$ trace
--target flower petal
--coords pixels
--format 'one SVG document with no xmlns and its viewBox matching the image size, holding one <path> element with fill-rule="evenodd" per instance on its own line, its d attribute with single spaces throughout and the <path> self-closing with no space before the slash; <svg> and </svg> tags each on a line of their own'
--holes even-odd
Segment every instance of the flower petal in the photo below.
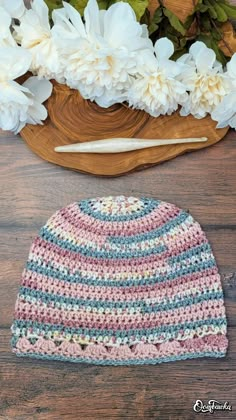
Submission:
<svg viewBox="0 0 236 420">
<path fill-rule="evenodd" d="M 19 19 L 21 18 L 27 9 L 26 8 L 24 2 L 24 0 L 4 0 L 4 2 L 3 3 L 5 8 L 12 18 Z"/>
<path fill-rule="evenodd" d="M 195 59 L 197 55 L 201 53 L 202 50 L 206 48 L 206 46 L 203 42 L 199 41 L 196 41 L 196 42 L 192 44 L 189 50 L 189 54 L 191 54 Z"/>
<path fill-rule="evenodd" d="M 86 35 L 85 28 L 83 23 L 79 12 L 73 7 L 69 4 L 65 2 L 63 2 L 64 9 L 66 13 L 66 16 L 70 21 L 76 30 L 78 34 L 79 35 L 83 37 L 87 36 Z"/>
<path fill-rule="evenodd" d="M 0 89 L 0 103 L 3 103 L 7 105 L 9 103 L 14 103 L 18 105 L 29 105 L 29 99 L 26 95 L 27 93 L 31 93 L 27 89 L 21 86 L 21 85 L 14 81 L 11 81 L 6 83 L 6 82 L 1 85 L 1 81 L 0 84 L 1 88 Z"/>
<path fill-rule="evenodd" d="M 52 90 L 52 83 L 45 79 L 40 80 L 36 77 L 31 77 L 24 82 L 23 87 L 29 90 L 29 94 L 30 102 L 27 114 L 27 123 L 36 125 L 38 124 L 42 124 L 42 121 L 46 119 L 48 114 L 46 108 L 41 104 L 45 101 L 50 97 Z"/>
<path fill-rule="evenodd" d="M 168 38 L 164 37 L 156 41 L 154 48 L 156 55 L 158 60 L 167 59 L 168 59 L 173 55 L 174 51 L 174 46 L 173 44 Z"/>
<path fill-rule="evenodd" d="M 31 8 L 34 13 L 38 16 L 42 25 L 43 26 L 49 30 L 50 29 L 49 16 L 49 12 L 48 8 L 46 4 L 43 0 L 33 0 L 31 4 Z M 27 13 L 30 17 L 31 13 L 31 10 L 28 10 Z"/>
<path fill-rule="evenodd" d="M 28 111 L 26 123 L 29 124 L 36 125 L 40 124 L 41 125 L 43 120 L 44 121 L 47 118 L 48 114 L 47 109 L 42 104 L 38 102 L 34 102 L 33 104 L 29 106 Z"/>
<path fill-rule="evenodd" d="M 11 17 L 9 13 L 2 7 L 0 5 L 0 38 L 4 37 L 6 34 L 7 30 L 9 30 L 11 23 Z"/>
<path fill-rule="evenodd" d="M 4 8 L 0 7 L 0 47 L 16 46 L 16 43 L 11 33 L 10 27 L 11 23 L 11 17 L 7 11 Z"/>
<path fill-rule="evenodd" d="M 141 25 L 137 22 L 135 14 L 131 6 L 127 3 L 120 2 L 111 5 L 104 15 L 104 39 L 108 42 L 110 46 L 117 48 L 121 47 L 125 47 L 129 50 L 138 50 L 144 48 L 152 48 L 152 44 L 146 33 Z"/>
<path fill-rule="evenodd" d="M 89 0 L 84 12 L 85 26 L 87 35 L 91 35 L 96 37 L 96 35 L 100 35 L 101 34 L 100 25 L 100 15 L 98 5 L 96 0 Z"/>
<path fill-rule="evenodd" d="M 4 47 L 0 49 L 0 64 L 1 62 L 0 71 L 0 80 L 13 80 L 25 74 L 29 69 L 32 59 L 31 53 L 20 47 Z"/>
<path fill-rule="evenodd" d="M 197 41 L 190 48 L 190 53 L 193 57 L 195 60 L 196 66 L 198 71 L 204 73 L 202 72 L 206 72 L 210 69 L 212 69 L 214 64 L 216 60 L 216 56 L 214 51 L 211 49 L 206 47 L 206 46 L 203 42 Z"/>
<path fill-rule="evenodd" d="M 236 92 L 231 92 L 231 93 L 225 96 L 221 102 L 212 113 L 211 117 L 214 121 L 218 121 L 220 123 L 227 121 L 236 113 Z"/>
<path fill-rule="evenodd" d="M 34 96 L 34 100 L 35 100 L 41 103 L 45 102 L 51 95 L 53 86 L 51 82 L 45 79 L 39 79 L 35 76 L 33 76 L 29 78 L 23 83 L 23 86 L 30 90 L 30 91 Z"/>
</svg>

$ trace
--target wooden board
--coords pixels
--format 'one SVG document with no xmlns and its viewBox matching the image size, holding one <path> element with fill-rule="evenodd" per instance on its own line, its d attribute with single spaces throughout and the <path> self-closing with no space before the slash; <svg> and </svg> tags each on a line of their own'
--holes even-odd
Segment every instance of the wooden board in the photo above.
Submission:
<svg viewBox="0 0 236 420">
<path fill-rule="evenodd" d="M 40 160 L 17 138 L 11 133 L 0 133 L 1 152 L 0 157 L 0 187 L 1 195 L 0 218 L 0 398 L 0 420 L 205 420 L 235 420 L 236 416 L 236 236 L 236 131 L 230 130 L 223 141 L 205 151 L 190 154 L 149 170 L 114 179 L 102 179 L 78 174 Z M 19 358 L 12 354 L 10 346 L 12 317 L 23 268 L 33 239 L 49 217 L 58 209 L 76 201 L 91 197 L 107 196 L 111 194 L 120 195 L 150 196 L 171 202 L 190 212 L 201 224 L 211 243 L 220 271 L 223 285 L 228 325 L 229 350 L 226 357 L 221 359 L 206 358 L 168 363 L 158 365 L 107 367 Z M 232 412 L 220 411 L 211 414 L 195 414 L 192 407 L 197 398 L 207 404 L 210 398 L 232 404 Z"/>
<path fill-rule="evenodd" d="M 192 117 L 180 117 L 178 113 L 168 116 L 153 118 L 143 111 L 133 110 L 121 104 L 114 105 L 108 109 L 101 108 L 94 103 L 83 99 L 78 92 L 70 89 L 63 85 L 55 84 L 53 94 L 49 100 L 47 105 L 49 113 L 49 117 L 43 126 L 35 126 L 29 125 L 21 131 L 21 135 L 32 150 L 42 158 L 52 163 L 72 169 L 96 175 L 107 176 L 115 176 L 165 161 L 184 153 L 212 145 L 222 139 L 229 128 L 215 130 L 216 123 L 209 117 L 199 120 Z M 53 150 L 56 146 L 79 142 L 95 140 L 112 137 L 167 138 L 199 137 L 206 136 L 209 140 L 205 143 L 175 145 L 150 148 L 143 150 L 114 154 L 89 154 L 57 153 Z"/>
</svg>

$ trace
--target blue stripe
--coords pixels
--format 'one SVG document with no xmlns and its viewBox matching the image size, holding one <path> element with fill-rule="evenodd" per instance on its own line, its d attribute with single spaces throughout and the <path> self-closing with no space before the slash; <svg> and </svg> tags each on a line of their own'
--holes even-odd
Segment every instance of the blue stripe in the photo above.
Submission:
<svg viewBox="0 0 236 420">
<path fill-rule="evenodd" d="M 151 328 L 147 328 L 124 330 L 103 329 L 87 328 L 80 328 L 66 327 L 62 325 L 43 323 L 33 321 L 19 320 L 15 320 L 12 327 L 12 331 L 14 332 L 15 328 L 19 328 L 23 331 L 33 327 L 33 330 L 43 331 L 46 333 L 55 331 L 64 332 L 67 334 L 83 335 L 96 336 L 102 336 L 120 338 L 140 337 L 166 333 L 178 333 L 179 330 L 184 329 L 194 329 L 205 325 L 218 326 L 218 327 L 227 326 L 227 322 L 225 317 L 223 318 L 210 318 L 203 320 L 194 321 L 181 324 L 163 325 L 159 327 Z"/>
<path fill-rule="evenodd" d="M 145 241 L 150 240 L 161 237 L 172 229 L 175 228 L 180 225 L 188 219 L 193 220 L 191 215 L 187 212 L 181 211 L 181 213 L 160 227 L 152 230 L 149 232 L 144 233 L 125 237 L 123 236 L 110 236 L 108 240 L 112 243 L 119 244 L 128 244 L 132 243 Z"/>
<path fill-rule="evenodd" d="M 190 296 L 183 299 L 178 298 L 171 301 L 166 298 L 167 302 L 159 304 L 151 304 L 144 301 L 134 301 L 128 302 L 92 300 L 68 297 L 47 293 L 40 291 L 24 287 L 20 287 L 19 295 L 27 301 L 27 297 L 35 298 L 39 301 L 47 304 L 53 302 L 57 308 L 57 304 L 64 305 L 77 305 L 81 307 L 90 307 L 100 309 L 98 308 L 121 309 L 140 309 L 142 313 L 150 313 L 169 310 L 184 307 L 190 306 L 202 302 L 212 300 L 223 299 L 223 292 L 220 291 L 218 292 L 213 291 L 204 293 L 198 296 L 190 297 Z"/>
<path fill-rule="evenodd" d="M 134 213 L 123 215 L 114 215 L 104 214 L 98 211 L 94 210 L 93 210 L 92 206 L 93 202 L 97 202 L 94 200 L 83 200 L 77 203 L 78 206 L 83 213 L 88 215 L 98 220 L 110 222 L 121 222 L 134 220 L 145 216 L 150 213 L 159 206 L 161 202 L 160 200 L 156 200 L 144 197 L 140 197 L 140 201 L 142 201 L 144 205 L 142 209 L 139 211 L 135 211 Z"/>
<path fill-rule="evenodd" d="M 78 253 L 84 256 L 88 257 L 108 259 L 117 259 L 136 258 L 159 254 L 163 252 L 167 249 L 165 245 L 161 245 L 154 248 L 150 248 L 145 250 L 140 250 L 136 248 L 123 250 L 122 249 L 114 250 L 113 249 L 108 251 L 104 250 L 97 251 L 91 247 L 81 246 L 74 243 L 68 240 L 59 239 L 59 237 L 51 231 L 45 226 L 40 230 L 39 234 L 42 239 L 63 249 Z"/>
<path fill-rule="evenodd" d="M 208 351 L 209 352 L 188 353 L 180 355 L 164 357 L 152 359 L 140 359 L 118 360 L 110 359 L 106 360 L 102 360 L 86 358 L 76 358 L 64 356 L 56 355 L 45 355 L 37 353 L 16 353 L 16 357 L 26 357 L 40 359 L 45 360 L 66 362 L 79 363 L 84 363 L 96 365 L 123 366 L 122 365 L 130 366 L 131 365 L 144 365 L 149 364 L 153 365 L 168 362 L 178 361 L 206 357 L 222 358 L 226 356 L 226 352 Z"/>
<path fill-rule="evenodd" d="M 113 280 L 102 280 L 90 278 L 81 277 L 81 274 L 78 272 L 72 275 L 68 269 L 56 269 L 49 265 L 48 263 L 46 267 L 43 261 L 41 266 L 39 263 L 32 261 L 28 261 L 26 267 L 29 270 L 38 274 L 41 274 L 54 279 L 62 280 L 66 282 L 73 283 L 78 283 L 87 285 L 98 286 L 123 287 L 137 286 L 144 285 L 151 285 L 164 282 L 169 281 L 175 280 L 176 278 L 184 276 L 190 274 L 199 273 L 203 270 L 210 269 L 215 267 L 215 259 L 211 259 L 194 265 L 195 266 L 184 267 L 176 271 L 165 276 L 160 275 L 155 277 L 151 277 L 139 279 L 119 280 L 121 281 Z"/>
</svg>

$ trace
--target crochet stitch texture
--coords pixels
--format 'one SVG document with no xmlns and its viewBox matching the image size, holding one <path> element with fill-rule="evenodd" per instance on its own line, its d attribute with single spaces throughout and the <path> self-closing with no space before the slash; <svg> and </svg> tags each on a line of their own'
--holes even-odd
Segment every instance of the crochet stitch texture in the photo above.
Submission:
<svg viewBox="0 0 236 420">
<path fill-rule="evenodd" d="M 12 327 L 12 350 L 19 356 L 27 356 L 39 358 L 112 365 L 151 364 L 206 356 L 225 357 L 228 343 L 226 335 L 227 326 L 221 280 L 211 248 L 205 235 L 200 226 L 191 215 L 172 204 L 152 199 L 119 196 L 90 199 L 74 203 L 56 212 L 41 230 L 32 245 L 16 302 L 15 317 Z"/>
</svg>

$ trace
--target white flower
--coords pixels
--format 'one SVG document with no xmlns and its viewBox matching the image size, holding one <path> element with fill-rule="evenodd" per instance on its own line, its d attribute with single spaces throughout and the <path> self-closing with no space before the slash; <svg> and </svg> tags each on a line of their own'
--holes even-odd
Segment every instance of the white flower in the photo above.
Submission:
<svg viewBox="0 0 236 420">
<path fill-rule="evenodd" d="M 221 128 L 229 126 L 236 129 L 236 52 L 232 57 L 230 61 L 227 65 L 227 72 L 225 73 L 229 78 L 232 84 L 232 89 L 230 93 L 224 97 L 220 104 L 216 108 L 211 115 L 213 120 L 218 121 L 217 128 Z"/>
<path fill-rule="evenodd" d="M 17 134 L 27 123 L 36 124 L 41 123 L 41 120 L 46 118 L 47 113 L 41 103 L 50 96 L 52 88 L 51 83 L 45 80 L 39 81 L 40 85 L 36 85 L 36 78 L 32 78 L 24 83 L 22 86 L 13 80 L 27 73 L 30 66 L 32 58 L 29 52 L 19 47 L 4 47 L 0 49 L 0 60 L 1 64 L 0 69 L 0 128 L 4 130 L 10 130 Z"/>
<path fill-rule="evenodd" d="M 186 85 L 186 88 L 189 92 L 188 100 L 184 105 L 180 112 L 181 116 L 185 116 L 191 114 L 196 118 L 204 118 L 209 113 L 210 115 L 222 100 L 225 95 L 229 92 L 230 88 L 229 78 L 223 72 L 221 64 L 216 60 L 216 56 L 214 51 L 201 42 L 195 42 L 191 47 L 189 53 L 181 57 L 177 62 L 186 64 L 188 66 L 188 70 L 183 72 L 180 76 L 180 80 Z"/>
<path fill-rule="evenodd" d="M 188 96 L 184 84 L 176 79 L 184 67 L 182 64 L 178 64 L 169 59 L 172 55 L 174 51 L 174 47 L 172 42 L 166 38 L 162 38 L 155 43 L 155 51 L 156 57 L 150 53 L 142 56 L 143 64 L 139 69 L 140 74 L 134 79 L 131 87 L 128 93 L 128 101 L 130 106 L 144 110 L 154 117 L 158 117 L 160 115 L 171 114 L 177 109 L 179 104 L 183 104 L 187 99 Z"/>
<path fill-rule="evenodd" d="M 48 79 L 56 78 L 59 81 L 63 81 L 61 73 L 60 62 L 57 48 L 51 32 L 47 5 L 45 4 L 43 0 L 34 0 L 31 4 L 31 8 L 24 13 L 20 20 L 20 26 L 15 26 L 16 40 L 21 44 L 23 48 L 28 49 L 32 55 L 32 62 L 30 70 L 31 70 L 33 74 L 37 74 L 40 78 L 44 77 Z"/>
<path fill-rule="evenodd" d="M 94 100 L 101 106 L 108 107 L 115 103 L 124 101 L 126 92 L 131 84 L 131 76 L 137 72 L 137 58 L 146 49 L 152 49 L 152 44 L 147 35 L 146 27 L 139 24 L 136 20 L 135 13 L 128 3 L 120 2 L 112 5 L 108 10 L 100 12 L 96 0 L 89 0 L 84 13 L 85 24 L 84 25 L 79 14 L 73 7 L 64 2 L 64 11 L 56 11 L 53 15 L 55 25 L 52 31 L 57 34 L 61 48 L 61 54 L 64 65 L 66 82 L 70 87 L 78 89 L 84 98 Z"/>
<path fill-rule="evenodd" d="M 11 22 L 12 20 L 10 14 L 0 5 L 0 47 L 16 46 L 16 43 L 12 35 L 10 27 L 11 26 Z"/>
<path fill-rule="evenodd" d="M 24 0 L 0 0 L 0 6 L 1 6 L 9 13 L 12 18 L 19 19 L 23 16 L 26 10 L 27 10 L 24 3 Z"/>
</svg>

